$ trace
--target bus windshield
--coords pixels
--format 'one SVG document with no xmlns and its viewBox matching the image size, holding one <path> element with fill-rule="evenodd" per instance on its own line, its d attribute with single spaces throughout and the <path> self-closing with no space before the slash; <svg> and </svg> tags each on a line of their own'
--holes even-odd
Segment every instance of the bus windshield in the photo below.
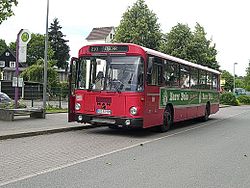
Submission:
<svg viewBox="0 0 250 188">
<path fill-rule="evenodd" d="M 144 70 L 143 65 L 142 58 L 137 56 L 126 56 L 120 57 L 116 56 L 112 57 L 112 56 L 95 57 L 83 57 L 79 63 L 78 67 L 77 76 L 77 88 L 80 89 L 94 90 L 105 91 L 116 91 L 120 92 L 125 91 L 143 91 L 143 72 Z"/>
</svg>

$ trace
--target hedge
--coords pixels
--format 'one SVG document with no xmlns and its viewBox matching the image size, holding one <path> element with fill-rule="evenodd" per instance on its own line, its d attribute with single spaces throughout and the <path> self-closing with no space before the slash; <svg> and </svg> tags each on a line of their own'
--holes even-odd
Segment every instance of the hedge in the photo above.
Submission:
<svg viewBox="0 0 250 188">
<path fill-rule="evenodd" d="M 221 104 L 230 105 L 238 106 L 239 104 L 239 102 L 235 95 L 232 93 L 228 92 L 226 93 L 222 93 L 220 96 L 220 102 Z"/>
<path fill-rule="evenodd" d="M 241 95 L 237 98 L 241 104 L 250 104 L 250 96 L 245 95 Z"/>
</svg>

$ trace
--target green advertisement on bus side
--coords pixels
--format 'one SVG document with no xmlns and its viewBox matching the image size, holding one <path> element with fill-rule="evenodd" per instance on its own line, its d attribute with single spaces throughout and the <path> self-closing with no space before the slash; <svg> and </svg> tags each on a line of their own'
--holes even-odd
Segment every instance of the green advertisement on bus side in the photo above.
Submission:
<svg viewBox="0 0 250 188">
<path fill-rule="evenodd" d="M 206 103 L 209 101 L 211 102 L 209 103 L 218 103 L 219 101 L 219 93 L 216 91 L 207 91 L 189 90 L 185 90 L 169 88 L 160 88 L 160 108 L 165 108 L 166 104 L 171 103 L 174 105 L 197 105 L 201 104 Z"/>
</svg>

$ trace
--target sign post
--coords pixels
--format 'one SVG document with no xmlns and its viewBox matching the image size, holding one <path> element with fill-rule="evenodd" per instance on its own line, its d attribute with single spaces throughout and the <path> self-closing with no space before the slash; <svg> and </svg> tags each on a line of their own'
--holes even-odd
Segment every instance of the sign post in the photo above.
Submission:
<svg viewBox="0 0 250 188">
<path fill-rule="evenodd" d="M 31 38 L 31 33 L 26 29 L 21 29 L 17 35 L 16 48 L 16 64 L 15 77 L 13 77 L 13 85 L 15 88 L 15 108 L 19 107 L 18 106 L 18 100 L 19 88 L 17 87 L 21 87 L 18 85 L 19 73 L 19 63 L 22 62 L 26 62 L 27 52 L 27 45 Z"/>
</svg>

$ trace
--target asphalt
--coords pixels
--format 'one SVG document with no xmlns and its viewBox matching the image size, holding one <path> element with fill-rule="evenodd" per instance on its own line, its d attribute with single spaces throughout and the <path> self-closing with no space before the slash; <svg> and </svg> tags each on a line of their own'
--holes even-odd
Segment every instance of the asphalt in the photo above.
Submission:
<svg viewBox="0 0 250 188">
<path fill-rule="evenodd" d="M 89 124 L 80 124 L 75 122 L 69 123 L 67 121 L 67 113 L 57 113 L 55 114 L 46 114 L 46 118 L 44 119 L 38 119 L 30 118 L 29 116 L 25 116 L 15 117 L 15 120 L 10 122 L 11 121 L 4 121 L 0 120 L 0 140 L 12 139 L 17 138 L 33 136 L 63 132 L 76 130 L 87 129 L 97 127 Z M 228 107 L 228 105 L 221 105 L 220 108 Z"/>
</svg>

